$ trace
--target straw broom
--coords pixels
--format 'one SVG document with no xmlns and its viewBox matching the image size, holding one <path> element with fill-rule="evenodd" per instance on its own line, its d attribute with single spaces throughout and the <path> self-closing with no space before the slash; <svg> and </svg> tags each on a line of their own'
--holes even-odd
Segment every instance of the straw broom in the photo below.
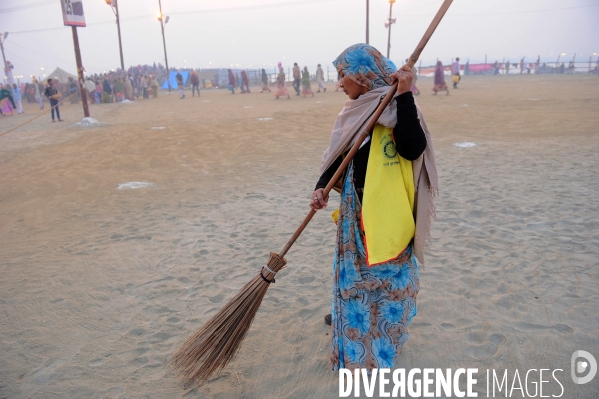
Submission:
<svg viewBox="0 0 599 399">
<path fill-rule="evenodd" d="M 239 291 L 235 297 L 231 300 L 200 329 L 185 342 L 179 350 L 170 360 L 170 365 L 177 375 L 193 386 L 201 386 L 212 376 L 219 373 L 237 353 L 252 323 L 270 284 L 275 282 L 275 274 L 286 266 L 285 255 L 315 214 L 315 210 L 311 210 L 280 253 L 271 253 L 268 262 L 254 278 Z M 324 190 L 323 197 L 327 196 L 357 152 L 361 144 L 373 129 L 382 113 L 393 97 L 397 89 L 397 82 L 391 88 L 370 119 L 367 125 Z M 406 64 L 410 69 L 414 66 L 424 48 L 453 0 L 445 0 L 417 47 Z"/>
</svg>

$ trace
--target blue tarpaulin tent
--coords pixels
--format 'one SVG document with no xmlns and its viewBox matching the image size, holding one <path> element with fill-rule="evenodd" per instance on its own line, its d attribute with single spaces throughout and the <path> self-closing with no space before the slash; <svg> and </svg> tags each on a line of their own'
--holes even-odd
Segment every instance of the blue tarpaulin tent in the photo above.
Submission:
<svg viewBox="0 0 599 399">
<path fill-rule="evenodd" d="M 170 84 L 172 89 L 177 89 L 178 85 L 175 77 L 177 73 L 177 71 L 171 71 L 169 75 Z M 182 71 L 180 72 L 183 77 L 183 82 L 186 83 L 190 72 L 185 71 Z M 165 80 L 162 86 L 162 89 L 168 89 L 168 82 Z"/>
</svg>

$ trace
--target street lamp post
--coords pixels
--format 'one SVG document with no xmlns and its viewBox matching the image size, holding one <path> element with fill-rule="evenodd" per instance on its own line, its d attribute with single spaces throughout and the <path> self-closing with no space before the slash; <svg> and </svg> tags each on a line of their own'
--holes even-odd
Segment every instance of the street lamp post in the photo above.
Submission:
<svg viewBox="0 0 599 399">
<path fill-rule="evenodd" d="M 0 46 L 2 54 L 3 60 L 3 71 L 4 73 L 4 68 L 6 68 L 6 61 L 3 44 L 4 41 L 8 35 L 8 32 L 3 32 L 5 33 L 0 33 Z"/>
<path fill-rule="evenodd" d="M 366 42 L 364 43 L 369 44 L 369 0 L 366 0 Z"/>
<path fill-rule="evenodd" d="M 112 10 L 116 17 L 117 28 L 118 32 L 119 47 L 120 55 L 121 68 L 124 72 L 125 71 L 123 55 L 122 46 L 121 35 L 120 24 L 120 20 L 118 8 L 118 1 L 116 0 L 105 0 L 106 4 L 110 5 Z"/>
<path fill-rule="evenodd" d="M 168 61 L 167 54 L 166 45 L 165 41 L 164 26 L 168 21 L 168 16 L 165 17 L 162 13 L 161 6 L 161 0 L 159 0 L 159 10 L 158 19 L 161 23 L 161 27 L 163 42 L 164 51 L 166 68 L 167 72 L 167 82 L 169 94 L 171 92 L 170 77 L 170 71 L 168 65 Z"/>
<path fill-rule="evenodd" d="M 389 20 L 384 25 L 389 28 L 388 35 L 387 57 L 388 58 L 390 58 L 390 49 L 391 25 L 396 22 L 396 19 L 392 18 L 392 7 L 396 0 L 389 0 L 390 6 Z"/>
</svg>

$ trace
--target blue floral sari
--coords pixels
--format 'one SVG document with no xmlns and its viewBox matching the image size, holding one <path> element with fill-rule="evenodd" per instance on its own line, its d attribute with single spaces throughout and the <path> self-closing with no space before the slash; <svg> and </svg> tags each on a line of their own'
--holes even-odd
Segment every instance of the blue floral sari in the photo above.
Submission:
<svg viewBox="0 0 599 399">
<path fill-rule="evenodd" d="M 332 303 L 332 349 L 330 359 L 333 370 L 364 368 L 370 370 L 374 368 L 389 368 L 393 367 L 403 345 L 409 338 L 407 327 L 411 320 L 417 314 L 416 297 L 419 290 L 419 278 L 417 260 L 413 253 L 411 244 L 394 260 L 372 267 L 367 267 L 360 220 L 361 204 L 353 184 L 353 161 L 349 167 L 342 191 L 337 234 L 337 242 L 334 261 Z"/>
</svg>

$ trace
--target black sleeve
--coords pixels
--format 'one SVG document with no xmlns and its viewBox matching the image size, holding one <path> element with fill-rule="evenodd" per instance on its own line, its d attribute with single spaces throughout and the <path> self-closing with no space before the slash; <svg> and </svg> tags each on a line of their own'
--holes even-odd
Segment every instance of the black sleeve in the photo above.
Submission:
<svg viewBox="0 0 599 399">
<path fill-rule="evenodd" d="M 327 170 L 323 173 L 319 179 L 315 188 L 316 191 L 316 189 L 325 188 L 341 164 L 342 162 L 342 158 L 340 155 Z"/>
<path fill-rule="evenodd" d="M 396 97 L 397 109 L 397 123 L 394 129 L 394 137 L 397 150 L 400 156 L 411 161 L 416 160 L 424 151 L 427 144 L 425 134 L 420 124 L 412 92 L 406 92 Z"/>
</svg>

